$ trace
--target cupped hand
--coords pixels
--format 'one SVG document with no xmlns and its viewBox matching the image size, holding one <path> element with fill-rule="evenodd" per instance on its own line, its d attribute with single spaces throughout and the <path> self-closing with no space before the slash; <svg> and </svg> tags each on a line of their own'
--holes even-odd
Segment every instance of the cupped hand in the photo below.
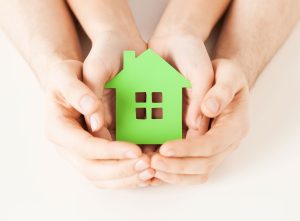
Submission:
<svg viewBox="0 0 300 221">
<path fill-rule="evenodd" d="M 105 83 L 111 79 L 121 70 L 122 66 L 123 52 L 126 50 L 132 50 L 139 54 L 146 50 L 146 44 L 138 34 L 133 34 L 118 30 L 113 31 L 106 31 L 96 39 L 93 40 L 91 50 L 84 62 L 83 69 L 83 81 L 94 93 L 98 99 L 100 104 L 97 111 L 92 117 L 88 116 L 86 118 L 87 125 L 91 132 L 96 136 L 101 136 L 103 133 L 110 138 L 107 139 L 114 139 L 115 129 L 115 124 L 114 120 L 115 116 L 115 95 L 113 90 L 104 90 Z"/>
<path fill-rule="evenodd" d="M 186 112 L 184 121 L 186 124 L 184 130 L 189 129 L 189 133 L 196 134 L 202 134 L 206 132 L 208 127 L 209 119 L 202 114 L 201 105 L 202 101 L 206 93 L 212 85 L 214 77 L 214 74 L 211 62 L 205 46 L 200 36 L 186 32 L 176 31 L 175 34 L 160 34 L 158 30 L 149 41 L 149 47 L 156 52 L 177 69 L 191 82 L 192 88 L 186 89 L 183 98 L 185 110 L 183 111 Z"/>
<path fill-rule="evenodd" d="M 244 74 L 238 66 L 229 60 L 223 59 L 218 59 L 213 61 L 215 76 L 215 83 L 212 88 L 208 91 L 204 97 L 201 105 L 201 109 L 203 113 L 210 117 L 215 117 L 212 122 L 211 127 L 205 134 L 189 134 L 186 139 L 167 142 L 160 147 L 159 152 L 152 157 L 150 166 L 156 170 L 155 177 L 165 182 L 173 184 L 193 184 L 202 183 L 206 181 L 210 175 L 233 150 L 237 148 L 241 140 L 247 133 L 249 126 L 248 111 L 249 93 L 248 84 Z M 212 101 L 217 108 L 212 111 L 210 107 Z"/>
<path fill-rule="evenodd" d="M 58 151 L 76 167 L 91 181 L 98 187 L 105 188 L 130 188 L 149 185 L 154 174 L 154 170 L 150 168 L 150 160 L 148 155 L 142 153 L 140 148 L 136 145 L 124 142 L 111 141 L 105 134 L 95 137 L 84 129 L 85 123 L 81 116 L 93 115 L 98 110 L 101 105 L 96 95 L 81 81 L 82 77 L 82 62 L 71 60 L 66 60 L 51 66 L 47 74 L 48 77 L 46 87 L 46 130 L 48 138 L 57 145 Z"/>
</svg>

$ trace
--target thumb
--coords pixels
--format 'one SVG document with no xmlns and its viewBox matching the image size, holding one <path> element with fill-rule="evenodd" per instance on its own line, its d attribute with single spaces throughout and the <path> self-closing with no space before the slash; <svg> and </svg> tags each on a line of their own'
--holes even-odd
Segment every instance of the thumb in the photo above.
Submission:
<svg viewBox="0 0 300 221">
<path fill-rule="evenodd" d="M 233 99 L 236 94 L 240 91 L 245 84 L 244 83 L 246 82 L 241 70 L 239 70 L 236 66 L 231 63 L 225 60 L 219 59 L 214 61 L 213 60 L 213 65 L 215 72 L 215 83 L 213 87 L 209 90 L 205 96 L 201 105 L 202 112 L 208 117 L 213 118 L 219 115 L 227 106 Z"/>
<path fill-rule="evenodd" d="M 95 125 L 95 119 L 86 117 L 86 122 L 88 127 L 94 132 L 99 132 L 97 136 L 99 136 L 100 131 L 102 126 L 106 125 L 106 122 L 110 122 L 110 113 L 106 112 L 107 106 L 103 105 L 107 103 L 105 98 L 104 91 L 105 83 L 109 80 L 111 75 L 113 71 L 111 70 L 109 64 L 108 66 L 109 61 L 106 63 L 101 62 L 102 60 L 101 56 L 97 55 L 96 56 L 92 50 L 88 56 L 85 61 L 83 67 L 83 81 L 91 90 L 96 97 L 100 104 L 97 107 L 96 112 L 99 120 L 101 119 L 101 125 Z M 105 52 L 104 55 L 108 55 Z M 117 68 L 114 72 L 117 72 Z"/>
<path fill-rule="evenodd" d="M 59 73 L 57 73 L 59 79 L 55 83 L 58 90 L 66 101 L 68 103 L 80 113 L 85 116 L 89 116 L 89 118 L 95 121 L 95 118 L 100 123 L 101 117 L 97 112 L 98 108 L 99 110 L 100 102 L 96 96 L 77 76 L 81 76 L 82 68 L 82 63 L 77 61 L 68 61 L 65 65 L 59 68 Z"/>
<path fill-rule="evenodd" d="M 208 64 L 200 63 L 205 59 L 198 59 L 194 61 L 190 56 L 186 56 L 181 60 L 177 59 L 177 64 L 178 68 L 183 75 L 187 77 L 187 78 L 191 83 L 192 87 L 186 90 L 186 98 L 187 104 L 185 120 L 187 125 L 189 129 L 194 130 L 201 134 L 206 132 L 208 126 L 209 120 L 208 118 L 204 116 L 201 110 L 201 104 L 202 100 L 207 92 L 211 86 L 213 79 L 213 71 L 210 60 Z"/>
</svg>

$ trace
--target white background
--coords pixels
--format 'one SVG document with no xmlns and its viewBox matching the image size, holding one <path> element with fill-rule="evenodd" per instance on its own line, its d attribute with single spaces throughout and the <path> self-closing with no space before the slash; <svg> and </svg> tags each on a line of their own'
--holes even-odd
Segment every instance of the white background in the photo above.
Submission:
<svg viewBox="0 0 300 221">
<path fill-rule="evenodd" d="M 251 93 L 251 114 L 252 130 L 242 144 L 221 166 L 206 184 L 197 186 L 166 186 L 133 190 L 100 190 L 95 188 L 57 154 L 53 145 L 47 141 L 44 135 L 43 95 L 29 68 L 4 35 L 0 33 L 0 70 L 1 74 L 0 87 L 0 112 L 1 116 L 0 133 L 0 220 L 93 220 L 146 220 L 274 220 L 300 220 L 300 99 L 300 25 L 298 25 L 286 43 L 274 58 L 264 72 Z M 134 13 L 138 20 L 138 24 L 145 37 L 150 35 L 154 27 L 166 1 L 132 1 Z"/>
</svg>

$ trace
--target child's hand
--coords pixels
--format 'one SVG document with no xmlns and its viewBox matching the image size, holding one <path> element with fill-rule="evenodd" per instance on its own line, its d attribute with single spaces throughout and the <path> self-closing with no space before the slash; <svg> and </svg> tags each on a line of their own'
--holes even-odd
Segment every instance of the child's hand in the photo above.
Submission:
<svg viewBox="0 0 300 221">
<path fill-rule="evenodd" d="M 113 90 L 104 90 L 105 83 L 111 79 L 121 70 L 123 53 L 126 50 L 134 50 L 138 54 L 142 53 L 147 48 L 145 43 L 140 37 L 132 37 L 127 33 L 121 32 L 116 30 L 115 32 L 104 33 L 97 38 L 93 42 L 92 48 L 85 61 L 83 67 L 83 81 L 96 95 L 101 102 L 101 104 L 98 109 L 98 113 L 102 113 L 106 120 L 103 122 L 104 118 L 86 118 L 87 123 L 95 136 L 98 136 L 101 132 L 100 128 L 104 126 L 109 128 L 113 140 L 114 139 L 115 123 L 115 95 Z"/>
<path fill-rule="evenodd" d="M 111 79 L 121 70 L 123 53 L 126 50 L 134 50 L 138 54 L 142 53 L 147 48 L 146 44 L 142 39 L 140 34 L 137 28 L 129 7 L 127 1 L 98 1 L 76 0 L 67 0 L 68 3 L 92 42 L 92 48 L 85 61 L 83 67 L 83 81 L 96 95 L 100 102 L 96 117 L 87 117 L 86 120 L 89 130 L 94 133 L 95 136 L 98 136 L 102 127 L 109 127 L 111 132 L 113 132 L 114 128 L 112 128 L 113 122 L 113 117 L 114 110 L 112 101 L 114 98 L 112 91 L 104 93 L 104 84 Z"/>
<path fill-rule="evenodd" d="M 244 74 L 237 66 L 230 61 L 222 59 L 218 59 L 213 62 L 216 75 L 215 78 L 215 85 L 206 93 L 202 107 L 202 112 L 211 117 L 218 115 L 213 121 L 211 128 L 208 132 L 203 135 L 194 135 L 182 140 L 167 142 L 160 147 L 159 154 L 155 154 L 152 158 L 151 163 L 151 167 L 158 171 L 154 176 L 165 182 L 175 184 L 192 184 L 205 182 L 214 169 L 238 146 L 240 141 L 246 134 L 249 128 L 248 111 L 248 92 L 249 94 L 248 84 Z M 219 108 L 217 112 L 213 112 L 206 106 L 206 102 L 212 98 Z"/>
<path fill-rule="evenodd" d="M 70 60 L 55 65 L 47 74 L 48 78 L 45 86 L 47 97 L 46 104 L 46 125 L 48 138 L 58 145 L 58 150 L 68 159 L 90 180 L 97 186 L 103 188 L 127 188 L 150 185 L 150 180 L 154 174 L 154 170 L 149 168 L 150 164 L 150 158 L 141 152 L 140 148 L 136 145 L 123 142 L 113 142 L 105 133 L 97 138 L 84 130 L 82 125 L 81 114 L 93 116 L 94 111 L 99 107 L 99 101 L 92 91 L 84 84 L 80 81 L 82 70 L 82 63 L 78 61 Z"/>
<path fill-rule="evenodd" d="M 185 121 L 190 133 L 204 134 L 207 130 L 209 121 L 207 117 L 204 116 L 201 110 L 201 104 L 206 93 L 212 85 L 214 76 L 212 65 L 204 44 L 201 40 L 201 37 L 186 32 L 178 31 L 165 35 L 160 35 L 159 30 L 151 39 L 148 46 L 151 48 L 178 69 L 192 84 L 192 88 L 186 90 L 187 92 L 183 99 L 184 99 L 186 115 Z"/>
</svg>

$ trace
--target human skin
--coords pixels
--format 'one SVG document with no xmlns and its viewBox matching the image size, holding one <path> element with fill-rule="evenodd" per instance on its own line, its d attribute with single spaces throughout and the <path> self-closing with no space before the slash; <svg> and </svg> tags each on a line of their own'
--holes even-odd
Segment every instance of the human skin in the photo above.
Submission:
<svg viewBox="0 0 300 221">
<path fill-rule="evenodd" d="M 81 115 L 90 116 L 97 115 L 101 105 L 96 92 L 89 89 L 82 81 L 82 72 L 83 66 L 77 34 L 71 17 L 64 1 L 58 0 L 31 0 L 25 1 L 18 0 L 14 1 L 0 1 L 0 25 L 30 65 L 40 82 L 46 96 L 46 129 L 49 139 L 57 144 L 57 150 L 97 186 L 103 188 L 128 188 L 149 185 L 150 181 L 154 174 L 153 169 L 149 168 L 150 160 L 148 156 L 142 153 L 140 148 L 136 145 L 123 142 L 115 142 L 106 134 L 96 137 L 83 129 Z"/>
<path fill-rule="evenodd" d="M 90 121 L 91 117 L 85 118 L 91 133 L 97 137 L 105 137 L 106 139 L 115 140 L 115 95 L 113 90 L 104 90 L 105 83 L 114 77 L 122 69 L 122 59 L 124 50 L 134 50 L 138 55 L 147 49 L 147 45 L 141 37 L 138 31 L 134 20 L 128 5 L 127 1 L 117 0 L 67 0 L 68 4 L 76 16 L 92 42 L 92 48 L 84 62 L 83 67 L 83 82 L 94 92 L 101 103 L 100 107 L 97 111 L 101 117 Z M 159 180 L 155 178 L 153 179 L 155 171 L 150 167 L 150 156 L 145 149 L 144 153 L 147 155 L 141 163 L 147 170 L 142 172 L 141 176 L 148 181 L 148 185 L 159 185 Z M 142 150 L 145 148 L 141 146 Z"/>
<path fill-rule="evenodd" d="M 187 90 L 184 98 L 186 105 L 186 114 L 185 121 L 189 130 L 187 135 L 197 133 L 205 133 L 208 127 L 209 119 L 202 114 L 201 107 L 201 103 L 205 94 L 213 84 L 214 77 L 214 73 L 211 61 L 207 52 L 204 42 L 217 22 L 224 13 L 231 0 L 189 0 L 185 1 L 177 0 L 171 0 L 168 5 L 153 35 L 150 39 L 148 46 L 177 68 L 192 84 L 192 88 Z"/>
<path fill-rule="evenodd" d="M 110 121 L 113 110 L 111 101 L 115 99 L 110 92 L 103 92 L 104 84 L 116 74 L 117 74 L 121 67 L 120 61 L 124 50 L 135 50 L 138 54 L 146 49 L 146 44 L 140 37 L 126 1 L 115 0 L 113 1 L 104 0 L 100 1 L 96 0 L 90 0 L 86 1 L 78 0 L 69 0 L 68 2 L 74 13 L 80 22 L 93 43 L 92 49 L 84 64 L 83 78 L 85 83 L 96 93 L 99 99 L 103 101 L 104 108 L 98 112 L 105 110 L 110 110 L 105 112 L 106 124 L 114 126 L 114 122 Z M 192 35 L 188 36 L 182 35 L 184 30 L 179 29 L 173 30 L 171 24 L 175 23 L 179 25 L 178 18 L 172 16 L 172 22 L 165 18 L 165 15 L 168 19 L 173 13 L 173 8 L 182 6 L 180 1 L 173 0 L 170 3 L 155 33 L 150 40 L 149 47 L 153 49 L 160 54 L 170 62 L 167 50 L 178 44 L 184 46 L 176 51 L 175 56 L 182 53 L 180 64 L 183 66 L 177 66 L 181 72 L 189 74 L 190 79 L 195 87 L 188 94 L 191 100 L 188 110 L 189 121 L 196 131 L 201 128 L 203 134 L 207 130 L 208 120 L 203 118 L 200 114 L 200 102 L 207 90 L 211 87 L 213 79 L 213 72 L 212 65 L 202 41 L 198 43 L 198 39 L 205 38 L 205 34 L 209 33 L 228 5 L 229 1 L 222 1 L 223 4 L 218 3 L 214 8 L 215 0 L 209 4 L 204 0 L 190 1 L 182 14 L 186 16 L 188 25 L 203 26 L 202 32 L 194 32 L 195 36 Z M 165 26 L 177 33 L 176 36 L 165 33 Z M 151 155 L 151 146 L 143 147 L 144 151 Z M 174 44 L 168 48 L 164 48 L 160 45 Z M 189 17 L 191 9 L 195 16 Z M 200 73 L 203 76 L 198 76 L 199 67 L 201 67 Z M 94 135 L 98 136 L 99 132 L 94 130 Z M 203 13 L 198 13 L 200 12 L 194 8 L 203 10 Z M 155 183 L 156 179 L 152 179 L 150 183 Z M 205 12 L 211 16 L 204 16 Z M 198 48 L 192 49 L 197 44 Z M 182 28 L 187 27 L 183 23 Z M 175 37 L 178 42 L 174 41 Z M 203 121 L 198 125 L 199 121 Z"/>
<path fill-rule="evenodd" d="M 215 82 L 212 88 L 206 93 L 201 104 L 201 109 L 204 114 L 209 117 L 214 117 L 211 127 L 208 132 L 202 135 L 195 135 L 187 139 L 168 142 L 160 147 L 159 152 L 152 157 L 151 166 L 157 171 L 155 176 L 165 182 L 173 184 L 195 184 L 205 182 L 211 174 L 232 151 L 237 148 L 242 138 L 246 135 L 249 128 L 248 110 L 249 96 L 248 98 L 249 90 L 254 84 L 257 78 L 267 64 L 287 37 L 290 32 L 299 19 L 300 11 L 300 2 L 297 0 L 280 1 L 276 0 L 254 0 L 250 1 L 236 0 L 232 4 L 227 15 L 218 40 L 214 55 L 213 63 L 215 74 Z M 210 109 L 206 102 L 214 103 L 215 108 Z"/>
</svg>

